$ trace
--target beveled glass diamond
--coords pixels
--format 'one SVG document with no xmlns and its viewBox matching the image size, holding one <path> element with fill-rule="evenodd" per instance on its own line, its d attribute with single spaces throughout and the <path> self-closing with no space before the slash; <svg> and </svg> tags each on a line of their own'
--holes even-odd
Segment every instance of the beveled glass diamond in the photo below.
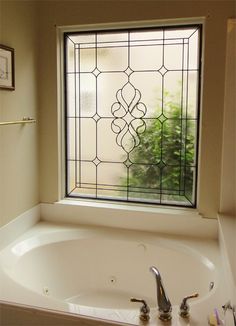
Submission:
<svg viewBox="0 0 236 326">
<path fill-rule="evenodd" d="M 128 158 L 127 160 L 123 162 L 126 166 L 128 168 L 133 164 Z"/>
<path fill-rule="evenodd" d="M 133 72 L 133 71 L 129 66 L 125 71 L 125 72 L 129 77 Z"/>
<path fill-rule="evenodd" d="M 161 162 L 160 160 L 157 164 L 160 169 L 162 169 L 166 166 L 165 162 L 161 160 Z"/>
<path fill-rule="evenodd" d="M 95 68 L 92 72 L 96 77 L 102 72 L 97 68 Z"/>
<path fill-rule="evenodd" d="M 92 118 L 97 122 L 101 117 L 96 113 Z"/>
<path fill-rule="evenodd" d="M 97 157 L 92 161 L 97 167 L 97 165 L 101 163 L 101 162 Z"/>
<path fill-rule="evenodd" d="M 166 75 L 164 74 L 168 71 L 164 65 L 158 70 L 162 75 Z"/>
<path fill-rule="evenodd" d="M 167 119 L 164 114 L 161 114 L 157 119 L 162 123 L 167 120 Z"/>
</svg>

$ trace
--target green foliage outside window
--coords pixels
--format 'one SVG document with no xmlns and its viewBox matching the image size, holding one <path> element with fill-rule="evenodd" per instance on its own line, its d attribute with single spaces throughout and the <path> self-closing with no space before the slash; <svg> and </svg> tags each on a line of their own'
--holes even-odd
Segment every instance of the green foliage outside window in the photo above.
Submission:
<svg viewBox="0 0 236 326">
<path fill-rule="evenodd" d="M 167 93 L 165 93 L 165 100 L 163 109 L 157 108 L 155 117 L 148 119 L 144 119 L 146 124 L 146 129 L 143 133 L 139 134 L 140 143 L 129 155 L 129 160 L 133 163 L 129 167 L 129 174 L 126 180 L 122 179 L 122 185 L 128 188 L 130 195 L 133 191 L 133 196 L 147 199 L 155 198 L 156 194 L 161 193 L 163 198 L 174 200 L 178 202 L 185 200 L 192 201 L 193 193 L 194 176 L 193 169 L 195 165 L 195 138 L 196 128 L 194 119 L 186 118 L 186 114 L 176 99 L 178 97 L 172 97 Z"/>
</svg>

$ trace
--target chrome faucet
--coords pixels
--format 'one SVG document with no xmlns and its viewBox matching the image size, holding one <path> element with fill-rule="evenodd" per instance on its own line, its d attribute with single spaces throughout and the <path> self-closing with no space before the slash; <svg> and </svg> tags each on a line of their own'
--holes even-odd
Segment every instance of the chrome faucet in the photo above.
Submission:
<svg viewBox="0 0 236 326">
<path fill-rule="evenodd" d="M 159 271 L 156 267 L 152 266 L 151 268 L 150 266 L 150 271 L 154 274 L 156 279 L 157 293 L 157 300 L 159 311 L 159 318 L 163 321 L 167 321 L 171 319 L 172 318 L 171 314 L 172 308 L 171 303 L 167 296 L 163 286 L 161 276 Z"/>
</svg>

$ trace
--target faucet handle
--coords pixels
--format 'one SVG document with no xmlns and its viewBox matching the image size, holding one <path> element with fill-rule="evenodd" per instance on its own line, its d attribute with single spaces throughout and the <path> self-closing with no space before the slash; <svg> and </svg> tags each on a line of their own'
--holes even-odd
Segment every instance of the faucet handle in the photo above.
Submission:
<svg viewBox="0 0 236 326">
<path fill-rule="evenodd" d="M 189 316 L 189 312 L 190 308 L 187 302 L 187 300 L 188 300 L 192 298 L 196 298 L 200 295 L 198 293 L 194 293 L 194 294 L 184 297 L 180 306 L 179 315 L 184 318 L 187 318 Z"/>
<path fill-rule="evenodd" d="M 148 321 L 150 319 L 149 312 L 150 314 L 150 309 L 145 300 L 143 299 L 137 299 L 132 297 L 131 299 L 130 297 L 130 301 L 133 302 L 137 302 L 142 303 L 142 305 L 140 309 L 140 317 L 139 315 L 140 320 L 144 321 Z"/>
</svg>

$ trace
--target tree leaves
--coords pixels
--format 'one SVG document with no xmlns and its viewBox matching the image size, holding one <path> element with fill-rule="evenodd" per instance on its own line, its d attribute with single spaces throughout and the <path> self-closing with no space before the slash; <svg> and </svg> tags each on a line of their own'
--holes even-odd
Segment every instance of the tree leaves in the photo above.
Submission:
<svg viewBox="0 0 236 326">
<path fill-rule="evenodd" d="M 134 148 L 129 157 L 130 161 L 133 163 L 129 168 L 129 177 L 127 181 L 121 183 L 131 187 L 143 187 L 167 194 L 176 194 L 179 192 L 183 193 L 190 198 L 192 198 L 193 180 L 193 169 L 195 154 L 195 121 L 190 119 L 184 114 L 183 109 L 167 92 L 164 97 L 169 99 L 165 101 L 165 105 L 162 110 L 162 114 L 158 116 L 144 120 L 146 123 L 146 129 L 143 133 L 139 135 L 140 139 L 140 143 L 138 147 Z M 172 195 L 174 200 L 178 200 L 179 196 Z M 161 112 L 158 107 L 156 112 Z M 142 197 L 146 197 L 145 191 Z"/>
</svg>

